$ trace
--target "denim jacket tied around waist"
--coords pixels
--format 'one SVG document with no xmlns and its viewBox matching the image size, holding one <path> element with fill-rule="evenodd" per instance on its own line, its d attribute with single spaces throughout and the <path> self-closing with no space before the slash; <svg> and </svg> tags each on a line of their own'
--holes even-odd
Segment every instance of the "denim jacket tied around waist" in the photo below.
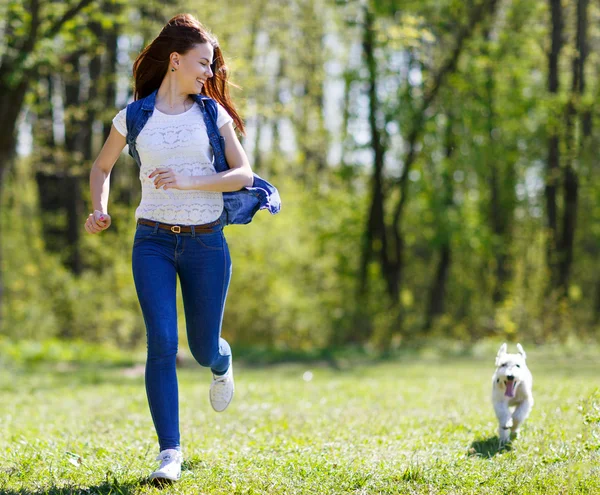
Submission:
<svg viewBox="0 0 600 495">
<path fill-rule="evenodd" d="M 225 224 L 245 224 L 250 223 L 255 213 L 261 209 L 266 209 L 272 214 L 278 213 L 281 207 L 279 192 L 275 187 L 254 173 L 254 179 L 252 187 L 245 187 L 238 191 L 228 192 L 223 192 Z M 136 139 L 154 110 L 156 95 L 158 90 L 145 97 L 135 101 L 127 105 L 126 116 L 127 135 L 126 139 L 129 149 L 129 153 L 135 160 L 139 167 L 141 167 L 141 161 L 136 148 Z M 217 125 L 217 118 L 218 110 L 216 102 L 211 98 L 201 94 L 191 95 L 200 108 L 204 119 L 210 143 L 213 149 L 215 170 L 219 173 L 229 169 L 224 152 L 224 138 L 220 135 Z"/>
</svg>

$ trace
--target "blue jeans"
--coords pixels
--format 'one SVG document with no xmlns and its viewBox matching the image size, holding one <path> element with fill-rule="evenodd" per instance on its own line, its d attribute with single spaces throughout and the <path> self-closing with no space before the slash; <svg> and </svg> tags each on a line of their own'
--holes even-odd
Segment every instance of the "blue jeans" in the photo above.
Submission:
<svg viewBox="0 0 600 495">
<path fill-rule="evenodd" d="M 176 301 L 176 276 L 179 276 L 183 300 L 188 341 L 192 355 L 201 366 L 210 367 L 214 374 L 223 374 L 228 370 L 231 360 L 231 350 L 228 343 L 220 337 L 224 308 L 231 275 L 231 260 L 227 243 L 222 231 L 224 223 L 222 219 L 212 232 L 175 233 L 152 226 L 137 224 L 132 251 L 132 268 L 135 285 L 146 327 L 147 347 L 147 358 L 145 372 L 146 392 L 161 451 L 168 448 L 180 448 L 178 389 L 176 370 L 176 356 L 178 348 L 178 335 Z"/>
</svg>

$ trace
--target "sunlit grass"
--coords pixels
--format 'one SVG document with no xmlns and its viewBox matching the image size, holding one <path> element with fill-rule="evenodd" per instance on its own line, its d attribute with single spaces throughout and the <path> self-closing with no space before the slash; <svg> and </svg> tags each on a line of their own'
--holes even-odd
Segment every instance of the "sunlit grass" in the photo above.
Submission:
<svg viewBox="0 0 600 495">
<path fill-rule="evenodd" d="M 162 492 L 220 494 L 245 493 L 318 494 L 341 493 L 435 493 L 510 494 L 600 493 L 599 356 L 563 357 L 530 351 L 536 404 L 520 438 L 504 449 L 497 449 L 496 425 L 489 397 L 493 358 L 406 358 L 371 365 L 345 366 L 338 370 L 320 364 L 282 365 L 258 368 L 239 364 L 236 368 L 236 397 L 224 414 L 213 413 L 208 402 L 209 371 L 191 365 L 179 370 L 182 446 L 186 460 L 181 480 Z M 144 483 L 145 478 L 157 465 L 158 448 L 146 400 L 142 366 L 126 368 L 72 365 L 5 368 L 0 374 L 0 494 L 79 493 L 160 493 L 159 489 Z"/>
</svg>

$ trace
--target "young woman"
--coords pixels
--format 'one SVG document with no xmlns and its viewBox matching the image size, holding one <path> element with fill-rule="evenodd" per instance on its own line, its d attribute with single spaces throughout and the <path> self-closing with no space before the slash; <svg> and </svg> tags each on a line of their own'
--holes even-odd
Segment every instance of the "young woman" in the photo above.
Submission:
<svg viewBox="0 0 600 495">
<path fill-rule="evenodd" d="M 190 350 L 199 364 L 212 370 L 213 378 L 208 395 L 212 406 L 218 412 L 225 410 L 232 398 L 234 390 L 231 350 L 227 342 L 220 336 L 223 314 L 231 273 L 231 260 L 222 229 L 225 224 L 223 192 L 239 190 L 253 185 L 253 173 L 233 128 L 244 134 L 244 125 L 229 97 L 226 66 L 217 40 L 192 15 L 182 14 L 172 18 L 152 43 L 143 50 L 134 63 L 135 101 L 144 99 L 143 108 L 128 122 L 127 107 L 115 116 L 110 134 L 91 170 L 90 181 L 93 210 L 85 224 L 86 231 L 92 234 L 100 233 L 111 225 L 108 204 L 110 172 L 126 143 L 134 146 L 127 138 L 129 129 L 144 126 L 137 136 L 134 157 L 140 167 L 142 197 L 135 214 L 137 224 L 132 253 L 132 269 L 137 293 L 146 326 L 147 350 L 145 381 L 150 411 L 158 437 L 161 465 L 149 478 L 155 480 L 176 480 L 180 478 L 182 458 L 180 442 L 176 358 L 178 343 L 176 301 L 176 278 L 180 281 Z M 217 173 L 214 166 L 209 132 L 201 96 L 207 96 L 216 101 L 216 124 L 225 144 L 224 150 L 229 170 Z"/>
</svg>

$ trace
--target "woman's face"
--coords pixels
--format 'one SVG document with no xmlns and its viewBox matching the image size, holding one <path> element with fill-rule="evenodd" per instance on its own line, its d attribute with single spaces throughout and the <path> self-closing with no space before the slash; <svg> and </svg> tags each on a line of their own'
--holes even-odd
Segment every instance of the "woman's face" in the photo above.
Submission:
<svg viewBox="0 0 600 495">
<path fill-rule="evenodd" d="M 175 68 L 174 74 L 181 88 L 182 92 L 189 94 L 200 94 L 206 80 L 214 75 L 211 69 L 214 53 L 212 45 L 209 42 L 196 45 L 186 53 L 182 55 L 176 52 L 172 52 L 170 66 Z"/>
</svg>

